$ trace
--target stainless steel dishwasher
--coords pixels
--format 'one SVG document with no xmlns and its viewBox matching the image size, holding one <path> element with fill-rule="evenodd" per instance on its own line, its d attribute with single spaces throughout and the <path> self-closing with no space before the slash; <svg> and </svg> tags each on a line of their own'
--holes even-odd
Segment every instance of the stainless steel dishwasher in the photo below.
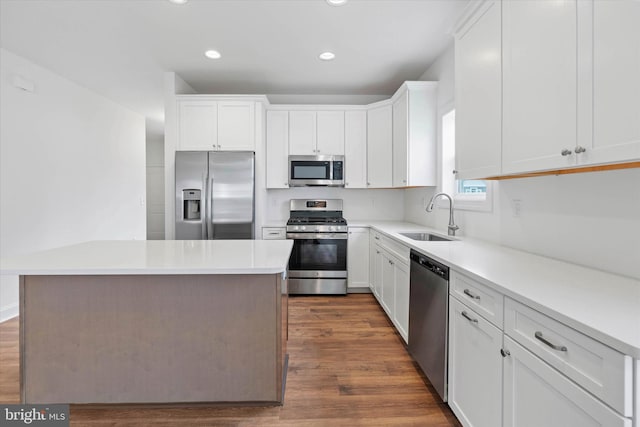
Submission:
<svg viewBox="0 0 640 427">
<path fill-rule="evenodd" d="M 410 254 L 411 263 L 410 272 L 410 292 L 408 348 L 411 355 L 418 364 L 443 401 L 447 402 L 447 360 L 449 268 L 440 263 L 412 250 Z"/>
</svg>

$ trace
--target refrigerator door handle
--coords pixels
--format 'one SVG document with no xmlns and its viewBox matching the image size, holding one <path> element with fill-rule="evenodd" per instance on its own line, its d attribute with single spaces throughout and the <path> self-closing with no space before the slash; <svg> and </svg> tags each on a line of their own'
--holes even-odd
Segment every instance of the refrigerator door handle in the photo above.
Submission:
<svg viewBox="0 0 640 427">
<path fill-rule="evenodd" d="M 214 179 L 212 176 L 209 180 L 209 190 L 206 196 L 209 202 L 209 209 L 207 221 L 208 222 L 207 226 L 208 234 L 207 238 L 210 240 L 214 240 L 214 235 L 213 212 L 213 189 Z"/>
<path fill-rule="evenodd" d="M 202 225 L 201 230 L 201 239 L 205 240 L 207 237 L 207 221 L 206 217 L 207 213 L 207 196 L 206 198 L 207 190 L 207 177 L 206 173 L 202 173 L 202 179 L 204 198 L 205 199 L 200 202 L 204 202 L 204 206 L 200 207 L 205 209 L 202 211 L 204 214 L 201 218 Z"/>
</svg>

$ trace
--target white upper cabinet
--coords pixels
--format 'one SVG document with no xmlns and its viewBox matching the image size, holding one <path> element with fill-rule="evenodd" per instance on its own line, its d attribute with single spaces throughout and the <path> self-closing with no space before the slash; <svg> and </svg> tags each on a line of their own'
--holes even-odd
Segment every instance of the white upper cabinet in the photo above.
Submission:
<svg viewBox="0 0 640 427">
<path fill-rule="evenodd" d="M 266 188 L 288 188 L 288 160 L 289 138 L 289 111 L 282 111 L 268 110 L 266 113 Z"/>
<path fill-rule="evenodd" d="M 372 188 L 381 188 L 392 187 L 392 158 L 393 154 L 392 139 L 392 105 L 386 103 L 386 105 L 375 107 L 368 110 L 367 115 L 367 133 L 368 137 L 367 158 L 367 187 Z M 347 164 L 344 169 L 348 169 L 349 165 Z"/>
<path fill-rule="evenodd" d="M 405 82 L 394 97 L 393 106 L 392 132 L 393 148 L 393 172 L 392 185 L 396 187 L 419 186 L 436 186 L 436 96 L 437 82 Z"/>
<path fill-rule="evenodd" d="M 208 100 L 178 100 L 178 150 L 216 150 L 218 142 L 217 137 L 217 102 Z"/>
<path fill-rule="evenodd" d="M 178 97 L 178 136 L 177 149 L 183 151 L 206 151 L 217 150 L 240 151 L 255 151 L 255 101 L 216 100 L 215 98 L 200 98 L 187 95 Z"/>
<path fill-rule="evenodd" d="M 502 75 L 501 5 L 500 1 L 486 1 L 462 23 L 455 36 L 455 109 L 456 121 L 455 125 L 456 167 L 458 179 L 469 179 L 495 176 L 501 173 L 502 127 Z"/>
<path fill-rule="evenodd" d="M 289 111 L 289 155 L 312 155 L 316 154 L 316 113 L 313 111 Z"/>
<path fill-rule="evenodd" d="M 354 111 L 345 111 L 345 162 L 346 166 L 345 171 L 345 188 L 366 188 L 367 178 L 367 113 L 364 109 Z"/>
<path fill-rule="evenodd" d="M 407 162 L 408 154 L 408 129 L 406 125 L 408 122 L 408 100 L 409 94 L 405 90 L 397 100 L 393 102 L 392 113 L 392 128 L 393 164 L 392 169 L 393 173 L 392 184 L 395 187 L 403 187 L 408 185 L 408 166 Z"/>
<path fill-rule="evenodd" d="M 237 101 L 219 101 L 217 107 L 218 121 L 218 148 L 221 150 L 228 150 L 251 151 L 255 150 L 255 102 Z"/>
<path fill-rule="evenodd" d="M 289 111 L 289 153 L 292 155 L 344 155 L 345 126 L 344 117 L 344 111 L 312 111 L 300 110 L 300 111 Z"/>
<path fill-rule="evenodd" d="M 570 154 L 577 144 L 577 73 L 577 1 L 523 1 L 506 1 L 502 2 L 503 30 L 503 173 L 507 174 L 527 171 L 562 168 L 575 165 L 575 158 Z"/>
<path fill-rule="evenodd" d="M 553 170 L 636 161 L 640 158 L 640 74 L 640 4 L 637 0 L 495 1 L 486 0 L 465 16 L 456 33 L 456 150 L 458 177 L 465 179 Z"/>
<path fill-rule="evenodd" d="M 319 111 L 316 113 L 317 125 L 317 139 L 316 154 L 325 155 L 344 155 L 345 151 L 345 111 Z"/>
<path fill-rule="evenodd" d="M 584 105 L 586 114 L 593 110 L 593 133 L 592 141 L 588 132 L 590 128 L 587 115 L 586 137 L 578 143 L 587 149 L 577 156 L 578 164 L 596 164 L 635 160 L 640 159 L 640 2 L 634 0 L 600 1 L 593 2 L 592 19 L 589 8 L 582 14 L 586 29 L 580 33 L 586 37 L 579 39 L 583 42 L 587 65 L 589 65 L 588 54 L 592 41 L 593 63 L 593 85 L 587 78 L 586 91 L 593 87 L 593 109 L 590 104 Z M 593 25 L 591 38 L 588 26 L 592 21 Z"/>
</svg>

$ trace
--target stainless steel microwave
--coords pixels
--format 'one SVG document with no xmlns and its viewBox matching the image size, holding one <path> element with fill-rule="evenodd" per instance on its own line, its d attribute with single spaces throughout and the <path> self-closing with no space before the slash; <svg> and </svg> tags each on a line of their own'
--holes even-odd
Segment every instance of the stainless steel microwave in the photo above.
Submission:
<svg viewBox="0 0 640 427">
<path fill-rule="evenodd" d="M 289 187 L 312 186 L 325 186 L 344 187 L 344 156 L 335 155 L 302 156 L 292 155 L 289 158 Z"/>
</svg>

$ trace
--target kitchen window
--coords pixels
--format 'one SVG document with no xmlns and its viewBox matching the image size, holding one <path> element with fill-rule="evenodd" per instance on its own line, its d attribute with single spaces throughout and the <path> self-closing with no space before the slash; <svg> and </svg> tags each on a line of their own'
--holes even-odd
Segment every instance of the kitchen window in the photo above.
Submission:
<svg viewBox="0 0 640 427">
<path fill-rule="evenodd" d="M 451 108 L 445 108 L 445 113 L 440 116 L 441 145 L 442 149 L 441 187 L 443 192 L 451 195 L 454 199 L 456 209 L 483 211 L 492 211 L 492 182 L 483 180 L 457 180 L 454 173 L 455 167 L 455 109 Z M 437 205 L 448 208 L 448 201 L 440 199 Z"/>
</svg>

